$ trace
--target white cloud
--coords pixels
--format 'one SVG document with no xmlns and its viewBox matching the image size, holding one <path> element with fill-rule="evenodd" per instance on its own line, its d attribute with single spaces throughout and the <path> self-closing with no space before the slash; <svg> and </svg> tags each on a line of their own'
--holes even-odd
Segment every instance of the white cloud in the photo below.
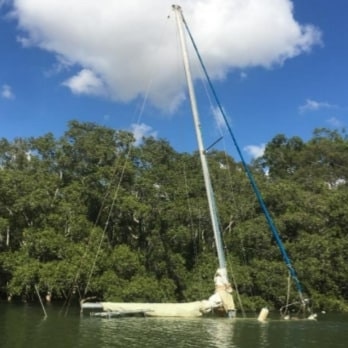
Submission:
<svg viewBox="0 0 348 348">
<path fill-rule="evenodd" d="M 12 90 L 11 86 L 10 86 L 6 84 L 4 84 L 3 86 L 2 84 L 1 90 L 1 94 L 2 98 L 7 99 L 14 99 L 15 97 L 15 96 Z"/>
<path fill-rule="evenodd" d="M 213 119 L 214 117 L 216 127 L 222 135 L 227 128 L 228 128 L 219 107 L 213 107 L 212 109 Z M 231 118 L 227 114 L 223 107 L 223 111 L 229 125 L 231 125 Z"/>
<path fill-rule="evenodd" d="M 134 136 L 135 140 L 135 144 L 136 146 L 139 145 L 142 141 L 143 137 L 153 136 L 155 139 L 157 136 L 157 132 L 155 131 L 153 131 L 152 127 L 149 126 L 143 123 L 139 124 L 132 124 L 131 126 L 131 130 Z"/>
<path fill-rule="evenodd" d="M 177 39 L 174 17 L 171 10 L 172 0 L 130 0 L 126 1 L 104 0 L 12 0 L 14 8 L 14 16 L 18 21 L 22 35 L 19 40 L 27 46 L 37 46 L 81 67 L 81 73 L 65 82 L 74 93 L 97 94 L 105 94 L 105 88 L 110 98 L 119 101 L 127 102 L 139 96 L 147 95 L 150 78 L 154 77 L 149 97 L 154 105 L 173 111 L 182 100 L 183 79 L 178 79 L 178 70 L 181 66 L 179 58 Z M 178 4 L 182 3 L 185 16 L 212 78 L 224 78 L 229 71 L 234 68 L 244 69 L 255 66 L 272 67 L 311 49 L 316 44 L 320 43 L 320 31 L 313 26 L 300 24 L 294 17 L 292 1 L 288 0 L 179 0 Z M 193 69 L 195 78 L 201 73 Z"/>
<path fill-rule="evenodd" d="M 337 108 L 337 105 L 330 104 L 326 102 L 321 102 L 309 99 L 307 99 L 305 103 L 303 105 L 299 106 L 299 112 L 302 113 L 313 111 L 317 111 L 323 109 L 328 109 Z"/>
<path fill-rule="evenodd" d="M 326 121 L 332 126 L 338 128 L 343 126 L 341 121 L 335 117 L 332 117 Z"/>
<path fill-rule="evenodd" d="M 62 72 L 68 71 L 73 65 L 73 63 L 68 60 L 64 57 L 62 56 L 56 55 L 56 62 L 44 72 L 45 76 L 50 77 L 56 75 L 57 75 Z"/>
<path fill-rule="evenodd" d="M 246 151 L 251 157 L 256 158 L 263 156 L 265 149 L 265 144 L 262 144 L 258 146 L 256 145 L 249 145 L 245 147 L 244 146 L 244 151 Z"/>
<path fill-rule="evenodd" d="M 103 80 L 99 78 L 95 75 L 93 71 L 87 69 L 83 69 L 76 75 L 63 82 L 63 85 L 69 87 L 74 94 L 79 94 L 102 95 L 106 95 L 106 89 L 104 85 Z"/>
<path fill-rule="evenodd" d="M 213 116 L 215 120 L 215 123 L 218 129 L 223 130 L 221 129 L 226 129 L 226 124 L 223 116 L 219 108 L 217 107 L 216 107 L 212 109 Z"/>
</svg>

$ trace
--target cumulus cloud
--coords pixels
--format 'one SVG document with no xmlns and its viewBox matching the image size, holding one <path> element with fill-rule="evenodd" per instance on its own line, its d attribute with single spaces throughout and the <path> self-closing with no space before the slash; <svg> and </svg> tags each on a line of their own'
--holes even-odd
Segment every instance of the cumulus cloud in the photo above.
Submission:
<svg viewBox="0 0 348 348">
<path fill-rule="evenodd" d="M 335 105 L 325 102 L 321 102 L 309 99 L 307 99 L 305 103 L 303 105 L 299 106 L 299 112 L 302 113 L 314 111 L 317 111 L 323 109 L 328 109 L 337 108 L 337 105 Z"/>
<path fill-rule="evenodd" d="M 244 146 L 244 151 L 246 151 L 251 157 L 256 158 L 263 156 L 265 149 L 265 144 L 260 144 L 262 145 L 249 145 L 245 147 Z"/>
<path fill-rule="evenodd" d="M 15 97 L 15 96 L 12 90 L 11 86 L 10 86 L 6 84 L 4 84 L 3 86 L 2 84 L 1 90 L 1 94 L 2 98 L 7 99 L 14 99 Z"/>
<path fill-rule="evenodd" d="M 135 124 L 132 124 L 131 126 L 131 130 L 134 136 L 135 140 L 135 144 L 136 146 L 140 144 L 142 141 L 143 137 L 146 137 L 151 136 L 155 138 L 157 137 L 157 132 L 152 129 L 152 127 L 147 125 L 143 123 L 139 123 Z"/>
<path fill-rule="evenodd" d="M 176 29 L 171 9 L 172 0 L 130 0 L 126 1 L 104 0 L 12 0 L 13 8 L 13 16 L 17 20 L 22 34 L 19 39 L 26 47 L 33 46 L 49 51 L 80 68 L 79 72 L 63 83 L 75 93 L 80 93 L 107 96 L 117 101 L 127 102 L 143 95 L 148 95 L 154 105 L 173 111 L 182 100 L 184 80 L 178 79 L 178 70 L 181 66 L 179 58 Z M 281 64 L 286 60 L 308 51 L 316 44 L 320 43 L 320 31 L 312 25 L 298 23 L 294 17 L 293 5 L 290 0 L 178 0 L 182 4 L 185 16 L 212 78 L 223 79 L 233 68 L 245 69 L 256 66 L 270 67 Z M 149 81 L 153 77 L 151 90 L 148 94 Z M 194 78 L 198 77 L 199 71 L 193 69 Z"/>
<path fill-rule="evenodd" d="M 106 89 L 103 80 L 96 76 L 94 72 L 88 69 L 82 69 L 78 74 L 70 78 L 62 84 L 69 87 L 71 91 L 75 94 L 103 95 L 106 95 Z"/>
</svg>

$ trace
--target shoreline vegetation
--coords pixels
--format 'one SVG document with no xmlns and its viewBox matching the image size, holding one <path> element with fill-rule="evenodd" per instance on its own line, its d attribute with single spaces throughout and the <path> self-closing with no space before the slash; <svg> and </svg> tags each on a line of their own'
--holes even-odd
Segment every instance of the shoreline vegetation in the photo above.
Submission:
<svg viewBox="0 0 348 348">
<path fill-rule="evenodd" d="M 132 133 L 94 124 L 71 121 L 65 134 L 57 140 L 51 133 L 35 138 L 0 139 L 0 300 L 38 302 L 37 289 L 41 297 L 54 302 L 66 301 L 78 304 L 80 300 L 92 297 L 97 300 L 144 302 L 179 302 L 208 298 L 214 290 L 213 277 L 216 267 L 214 242 L 197 153 L 177 153 L 166 140 L 149 137 L 135 147 Z M 252 161 L 249 165 L 304 288 L 314 310 L 348 312 L 348 138 L 344 131 L 315 129 L 311 139 L 305 142 L 301 138 L 276 135 L 267 145 L 263 156 Z M 295 298 L 296 290 L 291 287 L 289 292 L 286 268 L 240 163 L 222 151 L 210 150 L 208 157 L 221 223 L 228 264 L 239 291 L 245 311 L 254 312 L 265 306 L 276 311 L 289 299 Z"/>
</svg>

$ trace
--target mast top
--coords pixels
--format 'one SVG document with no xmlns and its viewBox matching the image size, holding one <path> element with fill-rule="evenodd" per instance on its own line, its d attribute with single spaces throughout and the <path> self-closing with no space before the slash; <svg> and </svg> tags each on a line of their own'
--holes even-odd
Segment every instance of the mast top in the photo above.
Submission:
<svg viewBox="0 0 348 348">
<path fill-rule="evenodd" d="M 172 7 L 172 8 L 176 10 L 180 10 L 181 11 L 182 10 L 180 5 L 173 4 Z"/>
</svg>

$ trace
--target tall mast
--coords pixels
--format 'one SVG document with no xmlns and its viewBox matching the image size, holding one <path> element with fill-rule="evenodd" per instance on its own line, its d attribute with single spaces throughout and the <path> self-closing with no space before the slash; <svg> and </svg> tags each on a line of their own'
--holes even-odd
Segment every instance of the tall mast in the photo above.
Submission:
<svg viewBox="0 0 348 348">
<path fill-rule="evenodd" d="M 226 270 L 226 261 L 223 246 L 219 224 L 217 216 L 216 205 L 206 158 L 201 129 L 195 93 L 192 80 L 188 55 L 183 26 L 184 19 L 181 7 L 177 5 L 172 5 L 175 14 L 180 40 L 185 71 L 193 118 L 201 163 L 204 179 L 208 201 L 210 214 L 215 240 L 219 263 L 219 268 Z"/>
</svg>

